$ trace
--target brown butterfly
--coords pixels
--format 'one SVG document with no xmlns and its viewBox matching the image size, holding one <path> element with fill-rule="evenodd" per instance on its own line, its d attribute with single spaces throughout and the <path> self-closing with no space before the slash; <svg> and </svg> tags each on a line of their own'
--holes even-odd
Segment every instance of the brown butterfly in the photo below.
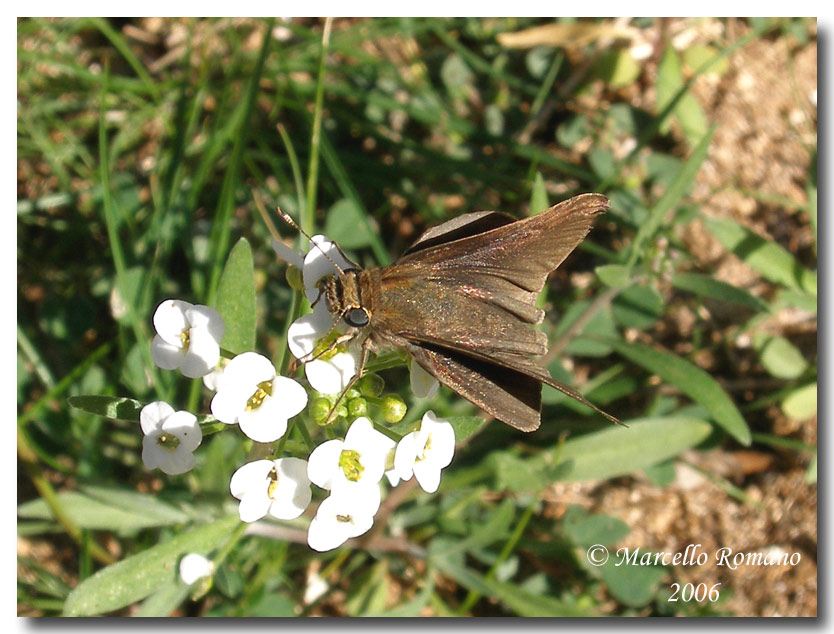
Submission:
<svg viewBox="0 0 834 634">
<path fill-rule="evenodd" d="M 336 324 L 341 321 L 345 330 L 339 341 L 361 340 L 362 355 L 355 379 L 361 376 L 368 354 L 399 347 L 438 381 L 503 422 L 528 433 L 541 425 L 541 387 L 544 383 L 589 406 L 616 424 L 620 421 L 593 405 L 573 388 L 551 378 L 547 370 L 532 359 L 547 352 L 547 336 L 531 326 L 542 322 L 545 314 L 535 304 L 547 278 L 588 234 L 595 218 L 609 208 L 607 197 L 599 194 L 585 194 L 571 198 L 536 215 L 519 220 L 499 212 L 478 212 L 465 214 L 428 230 L 391 266 L 365 270 L 349 269 L 323 279 L 318 286 Z"/>
</svg>

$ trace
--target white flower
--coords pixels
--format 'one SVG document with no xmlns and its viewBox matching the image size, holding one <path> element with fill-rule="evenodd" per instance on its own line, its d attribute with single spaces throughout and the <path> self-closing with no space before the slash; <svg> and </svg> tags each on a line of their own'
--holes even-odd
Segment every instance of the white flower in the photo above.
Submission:
<svg viewBox="0 0 834 634">
<path fill-rule="evenodd" d="M 277 375 L 274 366 L 266 357 L 254 352 L 247 352 L 237 356 L 228 363 L 217 385 L 217 392 L 211 402 L 211 413 L 219 420 L 227 424 L 238 424 L 245 435 L 258 442 L 268 443 L 279 439 L 286 431 L 288 419 L 298 414 L 307 404 L 307 395 L 302 386 L 292 379 Z"/>
<path fill-rule="evenodd" d="M 193 453 L 201 443 L 202 435 L 196 416 L 186 411 L 175 411 L 168 403 L 157 401 L 145 405 L 140 412 L 140 425 L 144 434 L 142 460 L 148 469 L 158 468 L 170 475 L 185 473 L 194 467 L 195 461 Z"/>
<path fill-rule="evenodd" d="M 312 494 L 310 483 L 307 474 L 307 462 L 301 459 L 289 457 L 273 460 L 259 460 L 243 465 L 233 475 L 230 482 L 230 490 L 232 495 L 240 500 L 239 513 L 241 520 L 245 522 L 253 522 L 268 514 L 278 519 L 287 520 L 294 519 L 300 516 L 310 503 Z"/>
<path fill-rule="evenodd" d="M 277 240 L 273 240 L 271 246 L 278 256 L 288 264 L 294 266 L 300 270 L 302 269 L 304 260 L 303 256 L 287 245 Z"/>
<path fill-rule="evenodd" d="M 202 578 L 212 576 L 214 567 L 212 562 L 202 555 L 195 553 L 189 553 L 183 557 L 180 562 L 179 569 L 180 577 L 185 584 L 191 585 Z"/>
<path fill-rule="evenodd" d="M 418 398 L 432 398 L 437 392 L 439 388 L 439 383 L 432 375 L 427 372 L 415 361 L 409 358 L 410 376 L 410 382 L 412 391 Z"/>
<path fill-rule="evenodd" d="M 313 388 L 323 394 L 333 394 L 341 392 L 348 384 L 356 372 L 360 355 L 356 346 L 342 343 L 328 348 L 341 333 L 333 327 L 333 319 L 323 300 L 317 304 L 312 312 L 302 316 L 291 324 L 288 331 L 288 345 L 293 355 L 303 362 L 307 379 Z"/>
<path fill-rule="evenodd" d="M 375 507 L 371 516 L 379 506 L 380 492 L 378 485 L 384 473 L 388 455 L 395 445 L 394 441 L 374 429 L 370 419 L 362 417 L 355 420 L 349 429 L 344 440 L 329 440 L 317 447 L 309 456 L 308 475 L 312 482 L 324 489 L 331 490 L 333 495 L 350 497 L 365 508 Z"/>
<path fill-rule="evenodd" d="M 217 392 L 217 386 L 230 359 L 221 357 L 214 369 L 208 374 L 202 377 L 202 381 L 205 387 L 212 391 Z"/>
<path fill-rule="evenodd" d="M 303 596 L 303 604 L 308 605 L 313 603 L 326 594 L 329 589 L 329 585 L 325 579 L 323 579 L 319 573 L 311 571 L 309 572 Z"/>
<path fill-rule="evenodd" d="M 179 369 L 185 377 L 196 378 L 206 375 L 216 367 L 220 357 L 220 342 L 224 336 L 225 326 L 217 310 L 201 305 L 195 306 L 185 301 L 170 299 L 161 303 L 154 313 L 153 322 L 157 334 L 151 344 L 152 358 L 158 367 L 168 370 Z"/>
<path fill-rule="evenodd" d="M 323 278 L 340 273 L 338 269 L 333 266 L 334 261 L 343 271 L 357 268 L 356 264 L 348 260 L 337 246 L 322 235 L 312 236 L 310 249 L 304 258 L 302 274 L 307 299 L 313 304 L 319 296 L 318 284 Z"/>
<path fill-rule="evenodd" d="M 410 433 L 403 437 L 397 446 L 394 461 L 394 472 L 403 480 L 410 480 L 413 474 L 422 488 L 429 493 L 435 492 L 439 486 L 441 470 L 450 464 L 454 453 L 455 438 L 453 426 L 447 421 L 437 418 L 431 410 L 423 416 L 420 431 Z"/>
<path fill-rule="evenodd" d="M 311 247 L 303 260 L 301 268 L 306 298 L 315 305 L 313 312 L 303 316 L 291 324 L 288 334 L 288 345 L 294 356 L 305 363 L 305 374 L 312 387 L 322 394 L 334 394 L 343 390 L 355 373 L 360 355 L 355 346 L 340 344 L 327 349 L 342 332 L 335 326 L 334 318 L 329 311 L 319 289 L 319 283 L 322 279 L 339 273 L 333 262 L 343 270 L 353 269 L 357 266 L 348 260 L 336 245 L 320 234 L 312 237 Z M 288 263 L 292 257 L 283 246 L 272 245 Z"/>
<path fill-rule="evenodd" d="M 366 507 L 363 503 L 357 504 L 355 499 L 349 495 L 337 495 L 333 494 L 320 503 L 316 516 L 311 523 L 308 532 L 308 545 L 316 551 L 323 552 L 336 548 L 349 539 L 364 534 L 372 527 L 374 515 L 378 509 L 379 503 L 374 507 Z M 378 484 L 372 486 L 378 490 Z"/>
</svg>

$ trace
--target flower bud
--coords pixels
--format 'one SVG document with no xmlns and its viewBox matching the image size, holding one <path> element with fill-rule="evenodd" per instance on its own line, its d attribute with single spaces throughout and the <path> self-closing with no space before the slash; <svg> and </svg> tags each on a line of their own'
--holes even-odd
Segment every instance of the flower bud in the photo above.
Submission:
<svg viewBox="0 0 834 634">
<path fill-rule="evenodd" d="M 351 419 L 368 416 L 368 402 L 363 398 L 354 398 L 348 402 L 348 417 Z"/>
<path fill-rule="evenodd" d="M 357 384 L 357 388 L 362 395 L 368 397 L 379 397 L 384 389 L 385 382 L 378 374 L 370 373 L 362 377 L 362 378 Z"/>
<path fill-rule="evenodd" d="M 386 422 L 392 424 L 401 421 L 407 412 L 407 407 L 405 402 L 398 394 L 388 394 L 383 396 L 380 405 L 383 418 Z"/>
<path fill-rule="evenodd" d="M 330 400 L 320 397 L 313 400 L 309 407 L 310 418 L 318 425 L 323 425 L 327 424 L 327 417 L 330 412 L 332 406 Z"/>
<path fill-rule="evenodd" d="M 290 287 L 297 291 L 303 292 L 305 290 L 301 270 L 292 265 L 288 265 L 285 273 L 285 277 Z"/>
</svg>

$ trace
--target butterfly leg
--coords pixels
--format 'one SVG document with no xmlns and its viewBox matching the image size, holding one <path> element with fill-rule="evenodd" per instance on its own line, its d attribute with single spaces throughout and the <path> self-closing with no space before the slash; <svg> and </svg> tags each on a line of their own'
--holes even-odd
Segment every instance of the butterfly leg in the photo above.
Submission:
<svg viewBox="0 0 834 634">
<path fill-rule="evenodd" d="M 362 377 L 370 351 L 370 336 L 361 343 L 361 353 L 359 365 L 353 376 L 341 392 L 339 396 L 332 406 L 325 420 L 324 425 L 330 424 L 335 412 L 347 393 L 358 381 Z"/>
</svg>

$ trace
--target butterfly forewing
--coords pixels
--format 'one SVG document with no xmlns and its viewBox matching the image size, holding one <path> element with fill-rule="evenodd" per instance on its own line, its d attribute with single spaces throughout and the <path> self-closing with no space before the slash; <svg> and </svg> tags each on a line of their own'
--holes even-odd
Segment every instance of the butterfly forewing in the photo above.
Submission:
<svg viewBox="0 0 834 634">
<path fill-rule="evenodd" d="M 546 352 L 546 336 L 530 326 L 542 321 L 544 313 L 534 305 L 547 277 L 587 235 L 596 216 L 609 207 L 605 196 L 589 194 L 570 199 L 530 218 L 516 221 L 498 212 L 480 212 L 464 215 L 427 231 L 396 264 L 376 271 L 378 287 L 372 321 L 372 335 L 382 344 L 404 347 L 410 355 L 439 381 L 504 422 L 528 432 L 540 425 L 541 386 L 543 382 L 600 411 L 572 388 L 553 380 L 546 370 L 529 358 Z"/>
</svg>

